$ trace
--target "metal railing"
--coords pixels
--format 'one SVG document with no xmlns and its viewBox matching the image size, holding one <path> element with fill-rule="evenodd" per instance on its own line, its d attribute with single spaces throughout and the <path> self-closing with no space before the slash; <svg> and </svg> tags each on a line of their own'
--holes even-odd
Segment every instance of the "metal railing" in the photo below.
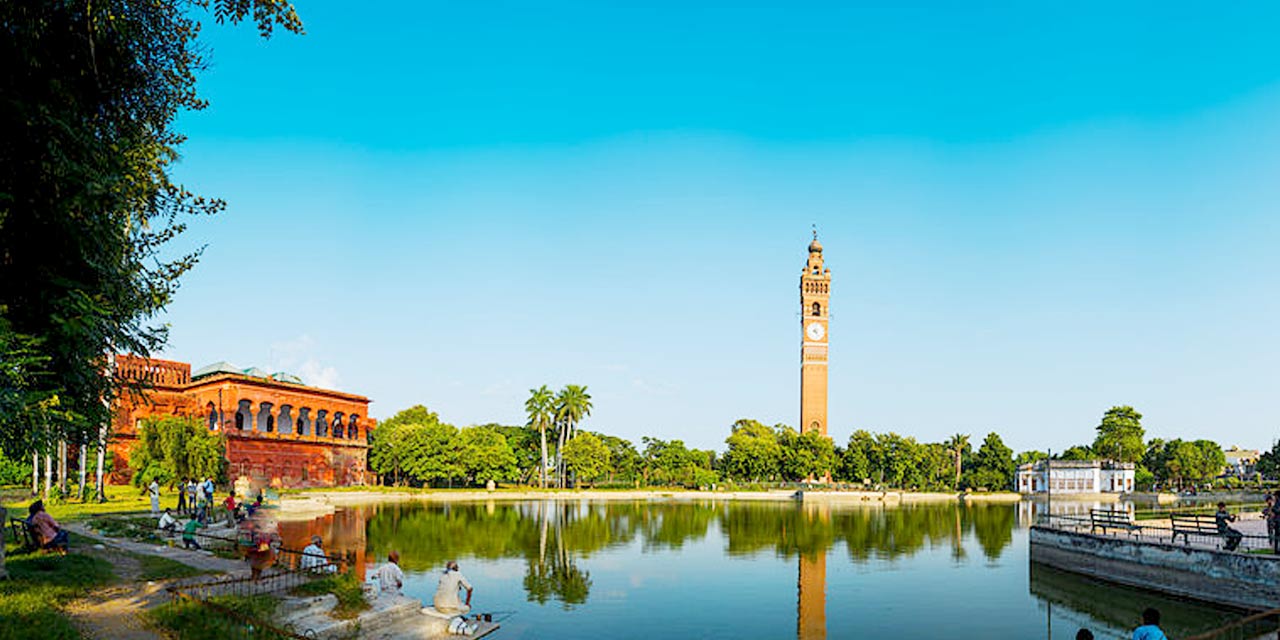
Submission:
<svg viewBox="0 0 1280 640">
<path fill-rule="evenodd" d="M 1276 618 L 1280 617 L 1280 608 L 1277 608 L 1252 614 L 1213 629 L 1193 635 L 1185 637 L 1181 640 L 1221 640 L 1238 638 L 1255 639 L 1265 637 L 1280 636 L 1277 632 Z"/>
<path fill-rule="evenodd" d="M 1215 532 L 1211 533 L 1179 529 L 1175 532 L 1170 518 L 1137 520 L 1124 527 L 1108 525 L 1104 528 L 1088 515 L 1067 515 L 1041 514 L 1036 517 L 1036 525 L 1044 528 L 1082 533 L 1090 533 L 1147 543 L 1174 544 L 1214 550 L 1224 550 L 1228 540 L 1227 535 Z M 1250 534 L 1237 531 L 1241 539 L 1234 551 L 1244 553 L 1275 553 L 1271 539 L 1265 535 Z"/>
</svg>

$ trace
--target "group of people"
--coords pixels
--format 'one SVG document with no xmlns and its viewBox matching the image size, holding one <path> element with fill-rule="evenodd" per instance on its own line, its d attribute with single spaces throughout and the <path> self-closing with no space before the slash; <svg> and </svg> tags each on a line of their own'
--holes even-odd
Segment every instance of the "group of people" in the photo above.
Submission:
<svg viewBox="0 0 1280 640">
<path fill-rule="evenodd" d="M 1136 628 L 1132 635 L 1132 640 L 1168 640 L 1160 626 L 1161 616 L 1159 610 L 1149 607 L 1144 610 L 1141 615 L 1141 625 Z M 1076 640 L 1094 640 L 1094 635 L 1089 629 L 1080 628 L 1076 635 Z"/>
<path fill-rule="evenodd" d="M 432 605 L 437 612 L 445 614 L 465 614 L 470 611 L 473 589 L 471 584 L 460 571 L 458 563 L 453 559 L 446 563 L 444 571 L 439 578 Z M 400 555 L 395 549 L 388 554 L 388 561 L 375 572 L 374 577 L 378 582 L 381 595 L 400 595 L 406 577 L 399 565 Z M 465 599 L 461 597 L 460 593 L 465 593 Z"/>
<path fill-rule="evenodd" d="M 183 478 L 176 485 L 178 499 L 176 509 L 177 515 L 199 519 L 202 524 L 209 524 L 210 511 L 214 503 L 215 484 L 211 477 L 206 477 L 202 480 L 195 478 Z M 160 485 L 154 480 L 146 487 L 151 504 L 151 510 L 153 514 L 159 514 Z"/>
</svg>

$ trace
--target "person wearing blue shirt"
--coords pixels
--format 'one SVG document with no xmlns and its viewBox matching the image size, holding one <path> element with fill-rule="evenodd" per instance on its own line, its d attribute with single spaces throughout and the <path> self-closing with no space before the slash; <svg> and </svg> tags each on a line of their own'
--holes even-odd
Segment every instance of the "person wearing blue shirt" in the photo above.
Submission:
<svg viewBox="0 0 1280 640">
<path fill-rule="evenodd" d="M 1135 629 L 1131 640 L 1168 640 L 1166 636 L 1159 626 L 1160 620 L 1160 612 L 1154 608 L 1146 608 L 1142 614 L 1142 620 L 1143 624 Z"/>
</svg>

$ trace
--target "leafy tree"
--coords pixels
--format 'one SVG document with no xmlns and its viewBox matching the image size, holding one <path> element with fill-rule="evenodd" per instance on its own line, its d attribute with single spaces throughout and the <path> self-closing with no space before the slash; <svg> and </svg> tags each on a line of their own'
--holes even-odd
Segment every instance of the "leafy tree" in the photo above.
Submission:
<svg viewBox="0 0 1280 640">
<path fill-rule="evenodd" d="M 635 479 L 639 472 L 642 462 L 639 452 L 631 442 L 622 438 L 605 434 L 595 433 L 609 450 L 609 466 L 608 473 L 610 481 L 620 480 L 627 481 Z"/>
<path fill-rule="evenodd" d="M 515 426 L 491 423 L 478 426 L 502 434 L 514 455 L 516 474 L 511 478 L 522 483 L 530 483 L 538 473 L 540 458 L 538 434 L 524 426 Z"/>
<path fill-rule="evenodd" d="M 225 470 L 225 443 L 219 434 L 208 430 L 201 420 L 193 417 L 175 416 L 164 416 L 144 419 L 139 432 L 139 439 L 130 452 L 130 467 L 135 470 L 131 479 L 134 486 L 145 486 L 154 480 L 163 485 L 171 485 L 182 478 L 203 477 L 223 478 Z"/>
<path fill-rule="evenodd" d="M 216 22 L 254 22 L 265 37 L 277 26 L 298 34 L 303 27 L 291 5 L 280 0 L 201 0 L 162 2 L 103 0 L 99 2 L 2 2 L 0 8 L 4 36 L 0 53 L 0 177 L 0 318 L 0 334 L 24 335 L 43 358 L 21 364 L 35 375 L 23 393 L 40 402 L 57 397 L 58 412 L 42 416 L 47 427 L 37 434 L 46 441 L 105 442 L 111 403 L 123 385 L 104 364 L 104 355 L 124 351 L 147 355 L 165 344 L 165 326 L 149 323 L 172 299 L 181 277 L 196 264 L 200 250 L 172 256 L 171 241 L 182 233 L 188 216 L 217 213 L 224 204 L 195 195 L 173 181 L 171 171 L 184 138 L 175 128 L 179 113 L 205 108 L 195 92 L 196 72 L 204 66 L 197 8 L 212 9 Z M 17 458 L 42 445 L 38 440 L 3 438 L 0 445 Z M 11 355 L 0 348 L 0 370 L 12 367 Z"/>
<path fill-rule="evenodd" d="M 823 478 L 835 468 L 835 454 L 833 441 L 814 429 L 801 434 L 788 427 L 783 429 L 778 436 L 778 442 L 782 451 L 782 473 L 785 478 L 792 480 L 803 480 L 807 478 Z"/>
<path fill-rule="evenodd" d="M 1271 449 L 1261 454 L 1258 461 L 1255 465 L 1255 470 L 1266 478 L 1273 479 L 1280 475 L 1280 440 L 1274 441 Z"/>
<path fill-rule="evenodd" d="M 460 462 L 462 446 L 458 430 L 451 425 L 439 422 L 427 424 L 416 424 L 406 425 L 398 430 L 397 436 L 403 438 L 407 453 L 403 466 L 404 472 L 423 483 L 459 478 L 464 475 L 464 468 Z"/>
<path fill-rule="evenodd" d="M 1145 432 L 1141 425 L 1142 415 L 1130 406 L 1115 406 L 1106 412 L 1097 428 L 1097 435 L 1093 444 L 1093 450 L 1098 456 L 1120 462 L 1138 462 L 1142 457 L 1145 451 L 1143 444 Z"/>
<path fill-rule="evenodd" d="M 32 464 L 26 460 L 16 460 L 6 457 L 2 451 L 0 451 L 0 486 L 7 485 L 13 485 L 29 483 L 32 476 Z"/>
<path fill-rule="evenodd" d="M 969 487 L 976 488 L 984 488 L 990 490 L 1007 490 L 1012 487 L 1014 474 L 1013 453 L 1011 449 L 1005 445 L 999 435 L 993 432 L 987 435 L 974 457 L 974 468 Z"/>
<path fill-rule="evenodd" d="M 1014 460 L 1015 469 L 1025 464 L 1039 462 L 1048 459 L 1048 454 L 1043 451 L 1031 450 L 1018 453 Z"/>
<path fill-rule="evenodd" d="M 581 432 L 565 445 L 564 456 L 566 469 L 578 479 L 585 481 L 593 481 L 599 479 L 608 471 L 610 458 L 610 450 L 601 439 L 589 432 Z"/>
<path fill-rule="evenodd" d="M 962 464 L 963 460 L 970 448 L 969 442 L 970 436 L 967 434 L 960 434 L 956 433 L 944 444 L 954 461 L 954 479 L 953 488 L 958 489 L 960 485 L 962 470 Z"/>
<path fill-rule="evenodd" d="M 1084 445 L 1077 445 L 1068 448 L 1057 456 L 1058 459 L 1072 461 L 1083 461 L 1092 460 L 1097 457 L 1091 447 Z"/>
<path fill-rule="evenodd" d="M 872 472 L 872 460 L 878 460 L 879 455 L 876 449 L 876 441 L 873 435 L 864 430 L 856 430 L 851 435 L 847 446 L 842 452 L 840 458 L 837 477 L 843 481 L 859 483 L 871 478 Z"/>
<path fill-rule="evenodd" d="M 537 389 L 530 390 L 530 396 L 525 403 L 525 409 L 529 419 L 528 425 L 539 433 L 541 448 L 541 466 L 539 471 L 540 487 L 546 488 L 546 472 L 548 465 L 548 460 L 546 432 L 555 422 L 555 397 L 553 393 L 545 384 Z"/>
<path fill-rule="evenodd" d="M 771 479 L 777 476 L 781 467 L 783 451 L 779 441 L 777 432 L 772 428 L 753 420 L 741 419 L 734 423 L 731 435 L 725 440 L 728 447 L 723 460 L 723 469 L 728 476 L 741 480 L 758 481 Z"/>
<path fill-rule="evenodd" d="M 483 484 L 490 480 L 497 482 L 511 479 L 518 474 L 516 458 L 504 436 L 496 430 L 486 427 L 471 427 L 462 430 L 460 434 L 461 454 L 459 462 L 463 471 L 477 483 Z"/>
<path fill-rule="evenodd" d="M 422 405 L 414 405 L 381 422 L 370 434 L 370 447 L 368 455 L 368 462 L 370 469 L 384 478 L 391 476 L 393 483 L 399 486 L 404 478 L 402 474 L 411 455 L 405 427 L 439 424 L 439 416 Z"/>
</svg>

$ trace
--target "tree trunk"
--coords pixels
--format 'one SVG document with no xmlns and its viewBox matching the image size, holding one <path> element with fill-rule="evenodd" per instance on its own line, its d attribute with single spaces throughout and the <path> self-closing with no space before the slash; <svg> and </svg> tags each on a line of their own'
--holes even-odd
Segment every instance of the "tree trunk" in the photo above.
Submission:
<svg viewBox="0 0 1280 640">
<path fill-rule="evenodd" d="M 105 502 L 104 478 L 105 464 L 105 454 L 107 434 L 107 425 L 104 423 L 99 430 L 97 453 L 95 498 L 98 503 Z"/>
<path fill-rule="evenodd" d="M 38 452 L 33 452 L 33 459 L 32 487 L 31 494 L 33 497 L 39 495 L 39 484 L 40 462 L 40 457 Z"/>
<path fill-rule="evenodd" d="M 49 499 L 51 494 L 52 486 L 53 457 L 51 453 L 46 453 L 44 463 L 45 463 L 44 476 L 44 499 Z"/>
<path fill-rule="evenodd" d="M 58 473 L 58 478 L 59 492 L 61 496 L 66 496 L 68 492 L 68 488 L 67 477 L 68 473 L 67 454 L 67 444 L 65 440 L 59 440 L 58 447 L 59 460 Z"/>
<path fill-rule="evenodd" d="M 546 470 L 548 459 L 547 450 L 546 431 L 545 424 L 540 426 L 541 453 L 540 484 L 542 489 L 546 489 Z"/>
<path fill-rule="evenodd" d="M 87 468 L 87 441 L 82 441 L 79 445 L 79 484 L 78 499 L 84 501 L 86 490 Z"/>
<path fill-rule="evenodd" d="M 7 510 L 2 506 L 0 506 L 0 581 L 8 578 L 7 570 L 5 566 L 5 536 L 4 532 L 7 528 Z"/>
</svg>

